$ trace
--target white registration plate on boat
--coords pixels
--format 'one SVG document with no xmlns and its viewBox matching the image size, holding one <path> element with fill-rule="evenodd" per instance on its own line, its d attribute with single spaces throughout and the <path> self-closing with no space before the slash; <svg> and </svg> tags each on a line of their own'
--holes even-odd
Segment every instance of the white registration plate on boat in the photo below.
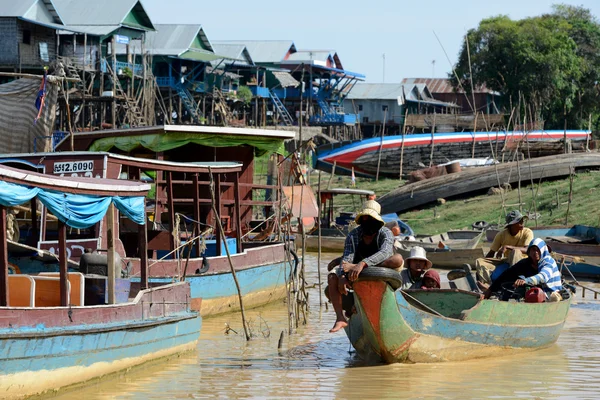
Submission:
<svg viewBox="0 0 600 400">
<path fill-rule="evenodd" d="M 72 173 L 89 172 L 93 171 L 94 165 L 94 161 L 75 161 L 71 162 L 58 162 L 54 164 L 53 172 L 55 174 Z"/>
</svg>

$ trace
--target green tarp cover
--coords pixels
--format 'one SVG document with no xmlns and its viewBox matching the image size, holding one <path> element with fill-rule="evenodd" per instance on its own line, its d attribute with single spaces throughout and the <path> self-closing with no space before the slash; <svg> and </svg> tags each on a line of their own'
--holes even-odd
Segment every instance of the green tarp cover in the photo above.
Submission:
<svg viewBox="0 0 600 400">
<path fill-rule="evenodd" d="M 96 140 L 90 147 L 89 151 L 109 152 L 113 147 L 125 152 L 130 152 L 138 147 L 142 147 L 155 152 L 162 152 L 181 147 L 188 144 L 196 144 L 209 147 L 234 147 L 245 145 L 254 147 L 256 156 L 273 153 L 284 154 L 284 139 L 267 137 L 234 135 L 212 134 L 204 133 L 200 134 L 194 133 L 162 133 L 160 134 L 142 135 L 109 137 Z"/>
</svg>

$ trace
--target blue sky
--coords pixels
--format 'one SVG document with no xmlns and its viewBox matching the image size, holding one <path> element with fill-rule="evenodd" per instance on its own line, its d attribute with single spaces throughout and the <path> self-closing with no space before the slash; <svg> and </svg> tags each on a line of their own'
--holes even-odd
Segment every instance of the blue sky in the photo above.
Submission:
<svg viewBox="0 0 600 400">
<path fill-rule="evenodd" d="M 551 11 L 551 6 L 558 1 L 540 0 L 505 0 L 494 2 L 467 0 L 443 1 L 421 0 L 412 1 L 392 0 L 381 1 L 349 0 L 342 2 L 330 2 L 311 0 L 292 2 L 269 0 L 251 2 L 246 0 L 209 1 L 189 0 L 141 0 L 155 23 L 201 23 L 210 40 L 247 39 L 288 39 L 294 41 L 298 49 L 333 49 L 337 51 L 345 69 L 365 74 L 368 82 L 383 82 L 383 56 L 385 52 L 385 83 L 399 82 L 406 77 L 444 77 L 452 69 L 434 33 L 438 35 L 452 63 L 456 60 L 464 35 L 468 29 L 476 27 L 481 19 L 494 15 L 505 14 L 515 19 L 538 15 Z M 590 9 L 596 17 L 600 19 L 600 0 L 563 1 L 563 3 L 583 6 Z"/>
</svg>

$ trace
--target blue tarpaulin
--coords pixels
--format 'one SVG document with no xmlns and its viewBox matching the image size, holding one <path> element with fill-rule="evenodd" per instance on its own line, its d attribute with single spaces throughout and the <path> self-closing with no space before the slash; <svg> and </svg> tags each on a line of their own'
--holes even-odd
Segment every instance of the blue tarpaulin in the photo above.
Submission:
<svg viewBox="0 0 600 400">
<path fill-rule="evenodd" d="M 128 197 L 114 196 L 100 196 L 73 194 L 20 185 L 3 181 L 0 181 L 0 205 L 11 207 L 23 204 L 36 197 L 62 222 L 71 227 L 81 229 L 92 226 L 103 219 L 112 201 L 120 212 L 139 225 L 145 225 L 145 200 L 143 196 Z"/>
</svg>

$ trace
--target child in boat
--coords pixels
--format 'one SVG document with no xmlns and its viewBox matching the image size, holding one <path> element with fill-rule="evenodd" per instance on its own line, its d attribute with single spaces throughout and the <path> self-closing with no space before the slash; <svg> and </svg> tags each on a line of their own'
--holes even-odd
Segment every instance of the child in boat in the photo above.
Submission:
<svg viewBox="0 0 600 400">
<path fill-rule="evenodd" d="M 410 250 L 410 255 L 406 260 L 406 267 L 400 271 L 402 282 L 401 289 L 419 289 L 423 285 L 422 280 L 424 273 L 432 267 L 432 262 L 427 259 L 425 249 L 416 245 Z"/>
<path fill-rule="evenodd" d="M 422 284 L 421 288 L 424 289 L 440 289 L 441 287 L 440 280 L 440 276 L 438 272 L 434 270 L 427 270 L 423 276 L 422 279 Z"/>
</svg>

